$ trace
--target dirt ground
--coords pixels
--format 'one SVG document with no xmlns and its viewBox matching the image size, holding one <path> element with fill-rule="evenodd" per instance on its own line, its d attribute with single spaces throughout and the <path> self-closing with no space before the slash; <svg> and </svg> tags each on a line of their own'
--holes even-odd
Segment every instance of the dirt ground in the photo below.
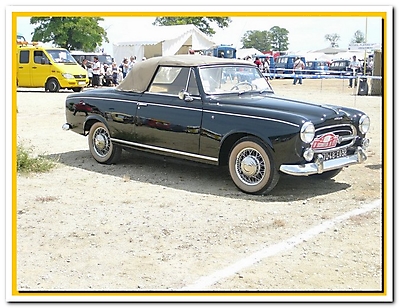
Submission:
<svg viewBox="0 0 399 308">
<path fill-rule="evenodd" d="M 226 169 L 147 154 L 123 152 L 122 160 L 116 165 L 99 165 L 90 155 L 86 138 L 71 132 L 62 131 L 61 126 L 65 123 L 64 108 L 65 97 L 72 92 L 46 93 L 41 89 L 34 90 L 22 89 L 17 92 L 17 142 L 33 149 L 35 154 L 44 154 L 57 161 L 57 167 L 45 174 L 17 175 L 17 222 L 16 288 L 19 292 L 30 291 L 65 291 L 71 294 L 84 291 L 102 291 L 91 296 L 124 295 L 123 300 L 132 301 L 147 293 L 156 302 L 159 295 L 186 295 L 193 301 L 201 300 L 201 296 L 235 296 L 238 302 L 244 296 L 252 297 L 250 301 L 272 301 L 282 296 L 289 302 L 291 296 L 300 295 L 313 297 L 321 296 L 321 302 L 332 293 L 333 301 L 343 294 L 346 299 L 358 301 L 364 292 L 380 295 L 387 283 L 383 270 L 382 137 L 383 98 L 376 96 L 358 96 L 353 89 L 348 89 L 346 80 L 304 80 L 304 84 L 293 86 L 291 80 L 271 80 L 277 95 L 353 107 L 366 111 L 371 118 L 370 143 L 367 162 L 343 170 L 334 180 L 321 181 L 305 177 L 282 176 L 277 186 L 269 195 L 254 196 L 241 193 L 230 179 Z M 346 213 L 362 208 L 371 203 L 376 205 L 363 212 L 344 217 Z M 308 230 L 329 225 L 310 236 Z M 196 290 L 200 293 L 181 293 L 183 290 Z M 265 253 L 258 260 L 255 256 L 260 250 Z M 242 260 L 248 260 L 248 265 L 240 266 Z M 275 248 L 285 242 L 284 249 Z M 300 236 L 295 246 L 290 244 Z"/>
</svg>

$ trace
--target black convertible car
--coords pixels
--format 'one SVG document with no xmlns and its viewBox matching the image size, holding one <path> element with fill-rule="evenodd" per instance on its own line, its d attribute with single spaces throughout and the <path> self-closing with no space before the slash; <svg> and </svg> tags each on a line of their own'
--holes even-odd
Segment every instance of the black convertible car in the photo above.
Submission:
<svg viewBox="0 0 399 308">
<path fill-rule="evenodd" d="M 90 90 L 69 95 L 66 100 L 66 123 L 62 127 L 88 137 L 89 149 L 95 160 L 105 164 L 117 163 L 123 149 L 137 149 L 217 165 L 227 165 L 234 184 L 243 192 L 255 194 L 268 193 L 276 186 L 280 172 L 296 176 L 317 176 L 321 178 L 330 178 L 338 174 L 344 167 L 366 160 L 365 150 L 369 143 L 366 135 L 370 125 L 369 117 L 359 110 L 336 106 L 303 102 L 276 96 L 268 82 L 255 65 L 247 61 L 192 55 L 179 55 L 153 58 L 136 64 L 120 85 L 114 88 Z"/>
</svg>

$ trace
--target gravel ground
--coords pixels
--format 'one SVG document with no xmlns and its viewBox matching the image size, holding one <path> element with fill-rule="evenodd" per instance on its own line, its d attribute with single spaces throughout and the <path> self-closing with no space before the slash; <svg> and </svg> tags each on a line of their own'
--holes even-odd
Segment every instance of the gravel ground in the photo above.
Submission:
<svg viewBox="0 0 399 308">
<path fill-rule="evenodd" d="M 40 89 L 35 90 L 21 89 L 17 94 L 17 141 L 33 149 L 33 154 L 45 154 L 57 161 L 57 167 L 45 174 L 17 175 L 17 223 L 16 288 L 19 292 L 54 291 L 65 291 L 72 294 L 82 291 L 101 291 L 99 296 L 121 291 L 129 291 L 123 300 L 135 300 L 141 290 L 156 302 L 165 293 L 148 293 L 148 291 L 167 291 L 168 296 L 179 295 L 182 290 L 197 290 L 202 292 L 190 294 L 189 300 L 204 300 L 205 292 L 216 291 L 210 296 L 250 296 L 250 301 L 270 301 L 288 294 L 314 297 L 333 294 L 334 298 L 347 292 L 345 299 L 360 301 L 364 291 L 369 295 L 380 295 L 386 285 L 383 263 L 382 144 L 382 97 L 353 95 L 354 90 L 346 87 L 346 80 L 305 80 L 302 86 L 293 86 L 291 80 L 273 80 L 272 85 L 278 95 L 359 108 L 367 112 L 371 119 L 369 157 L 365 164 L 345 168 L 334 180 L 318 181 L 311 178 L 281 177 L 277 187 L 267 196 L 246 195 L 237 190 L 225 169 L 147 154 L 124 152 L 120 164 L 107 166 L 97 164 L 90 156 L 86 138 L 71 132 L 63 132 L 65 97 L 72 92 L 45 93 Z"/>
</svg>

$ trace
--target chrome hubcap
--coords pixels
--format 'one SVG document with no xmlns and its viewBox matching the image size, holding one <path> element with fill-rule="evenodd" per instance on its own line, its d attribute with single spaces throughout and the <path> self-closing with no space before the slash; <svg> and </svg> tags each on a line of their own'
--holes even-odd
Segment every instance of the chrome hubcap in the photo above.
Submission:
<svg viewBox="0 0 399 308">
<path fill-rule="evenodd" d="M 103 150 L 106 146 L 106 141 L 104 137 L 105 136 L 99 135 L 98 134 L 95 138 L 95 145 L 98 150 Z"/>
<path fill-rule="evenodd" d="M 241 168 L 243 175 L 248 176 L 246 177 L 254 176 L 257 172 L 259 161 L 257 161 L 255 157 L 251 156 L 246 156 L 241 162 Z"/>
<path fill-rule="evenodd" d="M 256 185 L 260 183 L 263 179 L 265 175 L 266 171 L 265 162 L 261 154 L 255 149 L 251 148 L 247 148 L 242 150 L 242 151 L 238 153 L 235 166 L 236 166 L 236 173 L 238 177 L 241 181 L 247 185 Z"/>
<path fill-rule="evenodd" d="M 108 133 L 107 132 L 104 128 L 98 128 L 95 132 L 93 136 L 93 141 L 94 149 L 97 155 L 103 157 L 104 157 L 109 153 L 111 145 Z"/>
</svg>

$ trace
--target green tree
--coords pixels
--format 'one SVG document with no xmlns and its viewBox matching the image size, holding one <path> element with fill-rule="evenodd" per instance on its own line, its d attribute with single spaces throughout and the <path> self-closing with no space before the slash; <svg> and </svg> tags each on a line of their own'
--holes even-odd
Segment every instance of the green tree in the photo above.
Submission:
<svg viewBox="0 0 399 308">
<path fill-rule="evenodd" d="M 351 43 L 365 43 L 366 41 L 364 34 L 359 30 L 357 30 L 354 34 L 354 36 L 351 41 Z"/>
<path fill-rule="evenodd" d="M 325 36 L 325 40 L 326 40 L 330 41 L 330 45 L 331 47 L 335 48 L 339 47 L 338 43 L 336 42 L 340 40 L 340 36 L 336 33 L 332 33 L 334 34 L 326 34 Z"/>
<path fill-rule="evenodd" d="M 216 33 L 211 24 L 216 24 L 220 28 L 224 28 L 228 27 L 228 26 L 231 21 L 231 19 L 227 17 L 157 17 L 153 23 L 153 25 L 159 26 L 180 25 L 192 24 L 199 28 L 201 31 L 207 35 L 211 36 Z"/>
<path fill-rule="evenodd" d="M 271 46 L 269 36 L 269 32 L 267 31 L 249 30 L 251 31 L 247 31 L 241 39 L 242 45 L 243 43 L 243 48 L 254 48 L 260 51 L 266 51 L 270 50 Z"/>
<path fill-rule="evenodd" d="M 51 42 L 60 47 L 72 50 L 95 51 L 98 46 L 101 46 L 102 42 L 109 42 L 106 31 L 98 25 L 98 22 L 103 20 L 103 18 L 91 17 L 32 17 L 30 20 L 30 24 L 35 25 L 32 41 Z"/>
<path fill-rule="evenodd" d="M 289 43 L 288 42 L 288 36 L 289 32 L 287 29 L 278 27 L 279 26 L 273 26 L 269 31 L 271 47 L 271 50 L 276 51 L 283 51 L 288 50 Z"/>
</svg>

